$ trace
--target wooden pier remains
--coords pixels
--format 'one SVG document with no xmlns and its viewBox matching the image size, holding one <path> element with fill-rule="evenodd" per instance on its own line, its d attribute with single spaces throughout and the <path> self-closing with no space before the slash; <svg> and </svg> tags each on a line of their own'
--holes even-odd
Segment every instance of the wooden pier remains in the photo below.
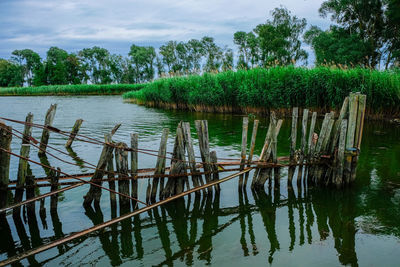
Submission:
<svg viewBox="0 0 400 267">
<path fill-rule="evenodd" d="M 113 141 L 113 136 L 121 124 L 115 126 L 105 137 L 104 141 L 79 134 L 79 129 L 82 123 L 81 119 L 77 120 L 71 132 L 63 131 L 52 126 L 57 105 L 52 105 L 47 112 L 44 125 L 33 124 L 33 115 L 29 113 L 24 122 L 6 118 L 0 118 L 0 216 L 6 216 L 6 211 L 13 210 L 14 216 L 19 216 L 21 207 L 51 196 L 50 209 L 57 210 L 57 194 L 87 184 L 91 186 L 83 199 L 84 208 L 99 207 L 103 190 L 110 191 L 110 207 L 116 207 L 117 197 L 121 209 L 120 216 L 85 230 L 70 235 L 12 257 L 0 263 L 0 267 L 88 234 L 192 193 L 197 196 L 218 193 L 220 189 L 220 184 L 237 177 L 239 191 L 246 189 L 250 176 L 252 189 L 263 188 L 266 183 L 273 184 L 275 190 L 279 190 L 282 168 L 288 168 L 288 188 L 293 187 L 293 179 L 297 171 L 296 181 L 298 190 L 302 187 L 317 186 L 331 187 L 335 190 L 340 190 L 355 181 L 357 164 L 361 146 L 366 102 L 366 96 L 359 93 L 351 93 L 344 101 L 338 117 L 332 112 L 325 114 L 321 127 L 317 127 L 317 113 L 306 109 L 293 108 L 290 139 L 290 148 L 288 156 L 278 157 L 278 136 L 284 120 L 276 118 L 275 113 L 271 111 L 268 129 L 260 155 L 254 155 L 259 120 L 250 121 L 248 117 L 243 117 L 241 153 L 239 158 L 218 159 L 216 151 L 210 151 L 208 124 L 206 120 L 195 120 L 200 155 L 196 156 L 189 122 L 180 122 L 176 129 L 173 152 L 167 152 L 169 129 L 163 129 L 159 150 L 140 149 L 140 136 L 136 133 L 131 134 L 129 147 L 126 143 Z M 48 144 L 50 133 L 62 135 L 69 140 L 64 147 L 69 148 L 73 142 L 84 142 L 103 146 L 97 165 L 82 161 L 81 165 L 94 171 L 87 174 L 69 174 L 49 165 L 47 159 L 37 163 L 29 158 L 31 148 L 37 148 L 40 156 L 50 156 L 67 164 L 75 164 L 61 159 L 53 151 L 68 156 L 72 155 Z M 138 158 L 141 153 L 156 157 L 153 169 L 139 169 Z M 28 171 L 28 164 L 38 164 L 46 170 L 47 177 L 34 177 Z M 9 180 L 11 156 L 19 160 L 18 171 L 14 180 Z M 138 183 L 140 179 L 147 179 L 145 199 L 139 201 L 140 189 Z M 12 138 L 22 139 L 19 154 L 12 151 L 10 146 Z M 50 186 L 50 192 L 36 196 L 31 188 Z M 40 143 L 31 135 L 33 126 L 43 130 Z M 5 122 L 24 124 L 24 132 L 18 132 Z M 14 203 L 7 203 L 7 195 L 10 190 L 15 190 Z M 22 198 L 25 189 L 27 198 Z M 249 135 L 249 127 L 253 131 Z M 250 136 L 250 144 L 246 143 Z M 302 126 L 298 132 L 298 125 Z M 226 171 L 229 175 L 223 176 Z"/>
</svg>

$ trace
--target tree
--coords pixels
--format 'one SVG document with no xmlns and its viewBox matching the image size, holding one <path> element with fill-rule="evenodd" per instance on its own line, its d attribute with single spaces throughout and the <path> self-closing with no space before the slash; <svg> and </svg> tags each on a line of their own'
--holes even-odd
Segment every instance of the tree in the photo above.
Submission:
<svg viewBox="0 0 400 267">
<path fill-rule="evenodd" d="M 42 67 L 41 59 L 39 55 L 35 52 L 30 49 L 26 49 L 22 50 L 15 50 L 12 52 L 13 58 L 14 61 L 18 62 L 18 64 L 22 67 L 24 80 L 27 82 L 28 86 L 31 86 L 33 82 L 34 76 L 35 71 Z"/>
<path fill-rule="evenodd" d="M 301 42 L 300 37 L 306 26 L 306 20 L 297 18 L 296 16 L 291 16 L 291 13 L 286 8 L 280 7 L 282 8 L 275 8 L 272 12 L 273 19 L 268 21 L 264 24 L 257 25 L 254 31 L 258 36 L 260 52 L 260 59 L 263 65 L 288 65 L 300 60 L 306 60 L 308 56 L 305 50 L 301 49 Z"/>
<path fill-rule="evenodd" d="M 153 79 L 155 74 L 154 65 L 154 61 L 156 57 L 155 48 L 151 47 L 138 46 L 133 44 L 130 49 L 129 55 L 130 57 L 135 76 L 135 81 L 136 83 L 149 81 Z"/>
<path fill-rule="evenodd" d="M 0 58 L 0 87 L 17 86 L 23 86 L 23 80 L 24 82 L 23 74 L 23 70 L 21 66 L 20 65 L 10 61 L 3 59 Z"/>
<path fill-rule="evenodd" d="M 78 54 L 82 62 L 83 69 L 86 74 L 85 76 L 90 78 L 90 82 L 97 84 L 104 84 L 111 83 L 111 76 L 110 78 L 111 73 L 109 67 L 109 60 L 110 54 L 107 49 L 95 46 L 91 48 L 86 48 L 78 52 Z"/>
<path fill-rule="evenodd" d="M 384 32 L 385 49 L 384 52 L 386 53 L 385 64 L 385 68 L 386 70 L 389 66 L 391 64 L 398 67 L 400 66 L 400 0 L 387 0 L 387 6 L 385 10 L 386 22 L 386 26 Z"/>
<path fill-rule="evenodd" d="M 323 32 L 320 28 L 313 26 L 304 34 L 305 41 L 312 46 L 315 52 L 316 60 L 317 65 L 325 64 L 344 65 L 356 65 L 365 67 L 369 65 L 368 54 L 370 50 L 369 43 L 364 41 L 357 33 L 350 33 L 350 31 L 337 26 L 331 26 L 329 30 Z"/>
<path fill-rule="evenodd" d="M 233 51 L 232 49 L 226 47 L 224 53 L 222 61 L 222 70 L 225 71 L 232 70 L 233 68 L 233 62 L 234 58 Z"/>
<path fill-rule="evenodd" d="M 46 65 L 45 70 L 47 74 L 47 80 L 49 84 L 53 85 L 68 84 L 68 72 L 66 62 L 68 55 L 66 51 L 57 47 L 52 47 L 47 51 Z"/>
<path fill-rule="evenodd" d="M 383 45 L 384 41 L 385 17 L 384 19 L 384 5 L 382 0 L 328 0 L 323 2 L 319 11 L 321 16 L 325 17 L 329 14 L 331 14 L 331 20 L 339 24 L 351 34 L 358 34 L 361 39 L 369 44 L 368 61 L 368 65 L 374 69 L 380 62 L 382 55 L 381 49 Z"/>
<path fill-rule="evenodd" d="M 206 63 L 204 67 L 204 71 L 209 72 L 218 71 L 222 64 L 222 60 L 223 54 L 222 49 L 219 47 L 214 43 L 214 39 L 211 37 L 206 36 L 201 39 L 201 40 L 204 50 L 204 54 L 206 59 Z"/>
<path fill-rule="evenodd" d="M 176 56 L 175 52 L 177 43 L 176 41 L 170 41 L 166 44 L 161 46 L 159 50 L 160 54 L 162 55 L 162 59 L 163 63 L 167 66 L 167 70 L 169 74 L 170 73 L 174 71 L 173 68 L 175 64 L 176 66 Z"/>
<path fill-rule="evenodd" d="M 194 39 L 190 39 L 187 44 L 188 50 L 188 57 L 190 58 L 191 62 L 191 67 L 190 72 L 193 73 L 200 73 L 201 69 L 201 62 L 203 57 L 205 53 L 203 44 L 200 40 Z"/>
</svg>

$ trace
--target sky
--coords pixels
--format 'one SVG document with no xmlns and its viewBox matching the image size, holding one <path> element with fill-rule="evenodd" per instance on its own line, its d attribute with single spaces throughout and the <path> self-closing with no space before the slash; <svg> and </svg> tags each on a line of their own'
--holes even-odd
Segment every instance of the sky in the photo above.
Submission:
<svg viewBox="0 0 400 267">
<path fill-rule="evenodd" d="M 237 31 L 251 31 L 257 25 L 271 18 L 270 11 L 276 7 L 283 6 L 287 8 L 295 15 L 300 18 L 306 18 L 308 25 L 316 25 L 324 29 L 328 28 L 330 23 L 329 19 L 320 17 L 318 11 L 323 0 L 243 0 L 239 1 L 231 0 L 206 0 L 198 1 L 192 0 L 170 1 L 156 0 L 139 1 L 131 0 L 0 0 L 0 58 L 9 59 L 13 50 L 29 48 L 37 52 L 44 58 L 50 46 L 56 46 L 70 52 L 76 52 L 84 48 L 95 46 L 103 47 L 112 52 L 126 56 L 132 44 L 158 47 L 170 40 L 185 41 L 194 38 L 199 39 L 205 35 L 213 37 L 218 45 L 234 48 L 233 35 Z M 307 51 L 313 53 L 309 47 L 304 46 Z"/>
</svg>

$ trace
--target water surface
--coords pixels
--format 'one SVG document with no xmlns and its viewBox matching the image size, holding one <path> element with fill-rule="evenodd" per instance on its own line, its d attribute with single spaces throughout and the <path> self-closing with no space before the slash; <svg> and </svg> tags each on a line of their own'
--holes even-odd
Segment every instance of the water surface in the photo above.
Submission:
<svg viewBox="0 0 400 267">
<path fill-rule="evenodd" d="M 341 265 L 364 266 L 399 266 L 400 239 L 400 127 L 380 122 L 366 121 L 356 182 L 352 187 L 341 190 L 318 188 L 287 188 L 287 170 L 283 170 L 279 192 L 265 185 L 265 190 L 253 192 L 249 189 L 242 192 L 238 192 L 236 179 L 220 185 L 222 189 L 219 194 L 188 197 L 94 233 L 23 260 L 15 265 L 90 265 L 107 266 L 111 265 L 160 266 L 202 266 L 206 265 L 223 266 L 263 265 L 286 266 L 337 266 Z M 37 97 L 0 97 L 0 116 L 24 121 L 28 112 L 34 113 L 34 123 L 43 123 L 45 112 L 52 103 L 58 103 L 54 126 L 69 131 L 77 118 L 84 119 L 80 133 L 102 140 L 117 122 L 123 124 L 112 139 L 129 143 L 130 133 L 139 132 L 139 147 L 158 150 L 162 128 L 170 128 L 167 151 L 172 151 L 176 127 L 180 120 L 191 122 L 196 154 L 199 155 L 194 124 L 195 119 L 207 119 L 209 123 L 210 145 L 220 158 L 240 156 L 241 128 L 241 116 L 233 115 L 207 114 L 159 110 L 122 102 L 121 96 Z M 109 220 L 120 212 L 110 209 L 109 193 L 104 191 L 99 209 L 83 209 L 82 197 L 88 190 L 88 186 L 82 186 L 61 194 L 56 214 L 50 211 L 48 198 L 45 203 L 46 212 L 39 212 L 40 205 L 36 202 L 36 212 L 16 220 L 10 213 L 0 221 L 0 260 Z M 96 165 L 102 147 L 76 141 L 72 147 L 73 159 L 58 153 L 58 157 L 78 163 L 80 158 Z M 287 155 L 289 150 L 290 120 L 285 120 L 278 138 L 278 156 Z M 82 166 L 68 165 L 49 156 L 48 160 L 51 165 L 71 174 L 93 171 Z M 256 154 L 260 153 L 267 126 L 266 118 L 260 118 L 260 126 L 256 146 Z M 155 166 L 155 157 L 139 153 L 139 168 L 150 168 Z M 64 147 L 67 137 L 51 133 L 50 144 L 65 151 Z M 18 159 L 11 158 L 11 180 L 16 178 Z M 30 164 L 33 174 L 38 177 L 46 175 L 42 167 Z M 140 181 L 139 198 L 143 200 L 147 181 Z M 12 142 L 12 150 L 19 153 L 21 140 L 14 138 Z M 32 148 L 31 159 L 38 161 L 37 150 Z M 41 129 L 34 129 L 33 136 L 40 140 Z M 24 127 L 17 124 L 7 123 L 20 131 Z M 40 188 L 36 194 L 48 192 L 49 188 Z"/>
</svg>

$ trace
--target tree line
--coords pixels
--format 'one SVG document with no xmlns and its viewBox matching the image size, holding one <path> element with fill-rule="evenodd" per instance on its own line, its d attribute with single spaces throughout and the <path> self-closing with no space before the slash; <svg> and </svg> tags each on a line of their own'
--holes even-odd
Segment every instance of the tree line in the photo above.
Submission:
<svg viewBox="0 0 400 267">
<path fill-rule="evenodd" d="M 33 86 L 63 84 L 81 84 L 140 83 L 150 81 L 157 77 L 225 71 L 232 69 L 244 69 L 301 63 L 307 64 L 308 53 L 302 48 L 302 42 L 311 46 L 315 54 L 315 65 L 356 66 L 377 69 L 398 67 L 400 63 L 400 0 L 328 0 L 323 2 L 319 10 L 321 16 L 330 18 L 334 23 L 326 31 L 312 25 L 307 29 L 307 21 L 303 18 L 299 18 L 283 7 L 275 8 L 271 13 L 273 18 L 258 25 L 250 32 L 238 31 L 233 34 L 233 42 L 238 50 L 236 58 L 231 48 L 218 46 L 212 37 L 206 36 L 200 39 L 192 39 L 186 42 L 168 41 L 157 50 L 153 47 L 132 45 L 127 56 L 112 54 L 105 48 L 98 47 L 86 48 L 76 53 L 70 53 L 58 47 L 52 47 L 47 51 L 46 58 L 42 59 L 39 54 L 29 49 L 13 51 L 10 60 L 0 59 L 0 86 Z"/>
</svg>

